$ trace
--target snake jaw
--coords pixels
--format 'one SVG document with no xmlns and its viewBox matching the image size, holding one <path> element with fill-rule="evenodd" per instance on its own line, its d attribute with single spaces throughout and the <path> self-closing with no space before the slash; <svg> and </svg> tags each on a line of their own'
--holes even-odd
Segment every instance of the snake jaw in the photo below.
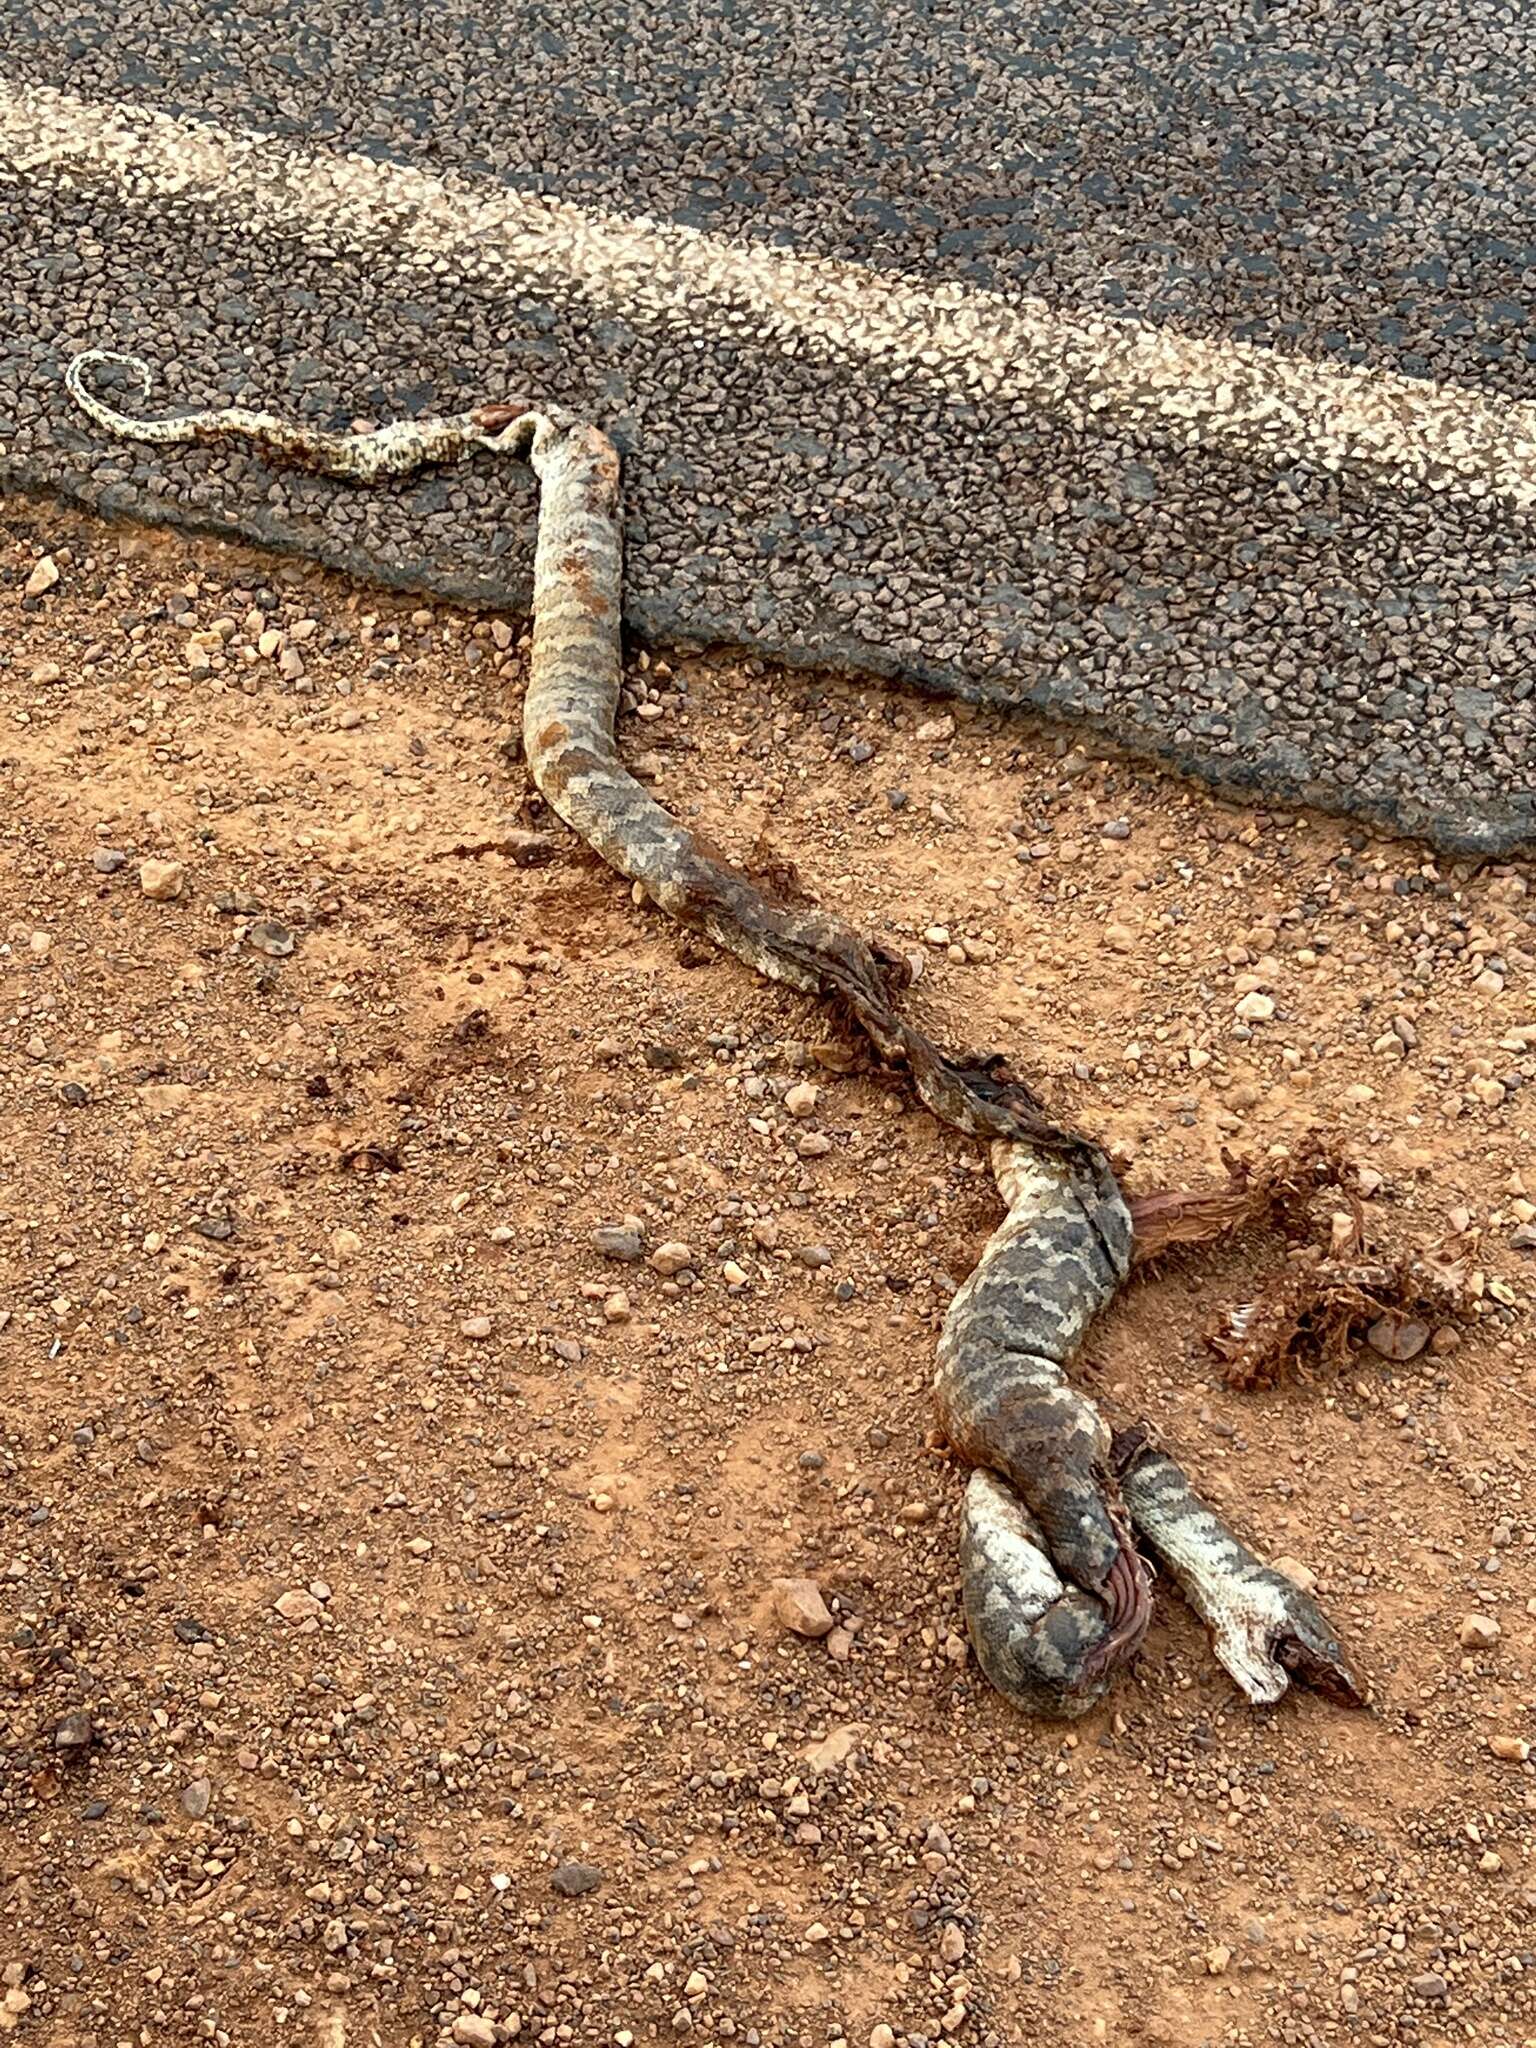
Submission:
<svg viewBox="0 0 1536 2048">
<path fill-rule="evenodd" d="M 1351 1709 L 1364 1709 L 1368 1704 L 1368 1694 L 1352 1670 L 1341 1649 L 1319 1614 L 1316 1627 L 1309 1626 L 1299 1617 L 1290 1632 L 1280 1638 L 1275 1647 L 1275 1656 L 1290 1676 L 1337 1705 Z"/>
<path fill-rule="evenodd" d="M 1364 1707 L 1365 1695 L 1315 1602 L 1281 1574 L 1268 1570 L 1244 1584 L 1225 1612 L 1209 1617 L 1213 1652 L 1249 1700 L 1255 1705 L 1274 1705 L 1282 1697 L 1293 1679 L 1345 1707 Z"/>
</svg>

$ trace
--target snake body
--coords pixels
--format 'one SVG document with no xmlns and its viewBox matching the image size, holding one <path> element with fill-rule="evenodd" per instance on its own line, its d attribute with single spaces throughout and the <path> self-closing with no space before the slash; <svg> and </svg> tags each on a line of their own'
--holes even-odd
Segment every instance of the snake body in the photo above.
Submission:
<svg viewBox="0 0 1536 2048">
<path fill-rule="evenodd" d="M 1131 1217 L 1112 1177 L 1092 1186 L 1062 1161 L 1024 1145 L 995 1144 L 992 1168 L 1008 1212 L 948 1310 L 938 1345 L 935 1397 L 941 1427 L 953 1448 L 976 1469 L 962 1512 L 962 1581 L 972 1638 L 985 1669 L 1002 1691 L 1058 1694 L 1062 1712 L 1091 1705 L 1115 1667 L 1137 1649 L 1152 1614 L 1147 1579 L 1111 1477 L 1112 1434 L 1096 1407 L 1066 1379 L 1065 1369 L 1092 1321 L 1130 1271 Z M 1079 1596 L 1061 1593 L 1033 1615 L 1034 1598 L 1018 1597 L 1028 1578 L 1022 1553 L 1032 1542 Z"/>
<path fill-rule="evenodd" d="M 1132 1220 L 1103 1149 L 1053 1118 L 999 1058 L 951 1057 L 896 1009 L 904 969 L 830 912 L 777 902 L 701 845 L 624 767 L 613 735 L 622 678 L 620 460 L 607 435 L 561 411 L 513 401 L 361 433 L 327 433 L 246 408 L 224 407 L 154 421 L 119 412 L 90 388 L 88 370 L 124 366 L 147 394 L 150 373 L 138 359 L 95 350 L 75 358 L 65 374 L 68 390 L 91 418 L 113 433 L 164 445 L 241 438 L 286 461 L 365 484 L 485 450 L 528 460 L 540 481 L 530 670 L 522 723 L 528 769 L 545 802 L 593 850 L 662 909 L 769 979 L 833 1003 L 864 1031 L 883 1060 L 907 1068 L 918 1096 L 947 1125 L 987 1143 L 1007 1215 L 949 1309 L 940 1340 L 935 1393 L 941 1423 L 955 1451 L 973 1466 L 961 1514 L 962 1597 L 979 1664 L 996 1687 L 1027 1712 L 1070 1717 L 1092 1705 L 1141 1646 L 1151 1614 L 1150 1577 L 1133 1541 L 1139 1530 L 1210 1628 L 1218 1656 L 1252 1700 L 1276 1699 L 1291 1672 L 1354 1702 L 1361 1694 L 1315 1605 L 1257 1559 L 1195 1495 L 1178 1466 L 1139 1437 L 1124 1451 L 1094 1406 L 1065 1375 L 1088 1326 L 1129 1273 Z"/>
</svg>

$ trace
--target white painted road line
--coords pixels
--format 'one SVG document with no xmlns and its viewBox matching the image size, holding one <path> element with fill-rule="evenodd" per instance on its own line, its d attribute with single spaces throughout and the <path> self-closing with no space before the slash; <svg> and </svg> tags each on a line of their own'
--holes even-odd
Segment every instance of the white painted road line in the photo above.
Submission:
<svg viewBox="0 0 1536 2048">
<path fill-rule="evenodd" d="M 1138 323 L 1062 313 L 1038 301 L 949 285 L 921 286 L 855 265 L 777 248 L 733 243 L 684 227 L 584 210 L 572 203 L 345 153 L 326 153 L 125 103 L 89 101 L 52 89 L 0 81 L 0 174 L 108 192 L 135 204 L 176 203 L 245 230 L 260 253 L 280 264 L 274 239 L 376 259 L 382 266 L 461 276 L 478 291 L 577 294 L 633 323 L 706 340 L 713 332 L 791 353 L 809 349 L 845 357 L 889 380 L 918 379 L 957 394 L 1000 398 L 1077 427 L 1108 426 L 1184 448 L 1210 447 L 1271 468 L 1299 464 L 1398 489 L 1498 500 L 1519 512 L 1536 508 L 1536 405 L 1371 369 L 1291 358 L 1247 343 L 1209 341 Z M 109 338 L 76 335 L 71 347 Z"/>
</svg>

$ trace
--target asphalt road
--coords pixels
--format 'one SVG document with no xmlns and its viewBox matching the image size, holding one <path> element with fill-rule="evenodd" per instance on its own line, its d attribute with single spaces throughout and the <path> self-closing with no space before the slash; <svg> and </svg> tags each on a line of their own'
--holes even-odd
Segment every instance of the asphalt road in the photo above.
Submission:
<svg viewBox="0 0 1536 2048">
<path fill-rule="evenodd" d="M 699 9 L 551 3 L 493 23 L 406 7 L 124 5 L 3 12 L 10 141 L 0 147 L 0 478 L 105 505 L 228 526 L 408 584 L 515 603 L 526 587 L 532 498 L 510 471 L 462 470 L 372 495 L 276 474 L 238 453 L 114 447 L 68 408 L 58 380 L 77 347 L 128 347 L 156 365 L 164 411 L 236 397 L 338 424 L 528 389 L 602 418 L 626 450 L 631 618 L 645 631 L 844 663 L 1092 719 L 1105 734 L 1237 788 L 1302 798 L 1492 852 L 1536 837 L 1530 661 L 1536 634 L 1536 350 L 1525 287 L 1536 268 L 1532 34 L 1514 8 L 1409 6 L 1352 26 L 1332 7 L 1155 7 L 1020 11 L 993 5 Z M 1507 432 L 1498 465 L 1473 445 L 1457 476 L 1386 475 L 1365 432 L 1334 433 L 1336 371 L 1413 450 L 1440 384 L 1472 397 L 1485 435 Z M 1132 318 L 1207 349 L 1198 401 L 1142 406 L 1112 336 Z M 253 130 L 277 143 L 246 166 L 220 148 L 158 146 L 73 139 L 71 105 L 165 113 L 175 137 Z M 1255 343 L 1311 381 L 1280 432 L 1232 427 Z M 311 163 L 354 159 L 349 201 L 316 215 Z M 678 257 L 672 226 L 701 231 L 704 250 L 745 252 L 740 274 Z M 572 249 L 517 225 L 558 201 Z M 970 321 L 962 375 L 941 334 L 955 303 Z M 1012 305 L 1037 323 L 995 376 Z M 583 280 L 584 221 L 609 237 Z M 786 262 L 800 300 L 779 317 Z M 670 299 L 646 280 L 673 262 Z"/>
</svg>

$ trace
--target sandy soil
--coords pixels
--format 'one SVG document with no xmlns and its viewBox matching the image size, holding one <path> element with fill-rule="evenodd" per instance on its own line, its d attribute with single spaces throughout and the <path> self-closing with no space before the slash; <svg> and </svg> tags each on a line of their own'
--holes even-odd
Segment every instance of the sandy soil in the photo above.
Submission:
<svg viewBox="0 0 1536 2048">
<path fill-rule="evenodd" d="M 1536 1520 L 1529 1505 L 1536 913 L 1523 871 L 1452 866 L 1319 820 L 1240 811 L 1026 725 L 704 657 L 636 667 L 627 745 L 661 793 L 736 858 L 796 866 L 806 892 L 928 956 L 916 1003 L 948 1037 L 1007 1048 L 1059 1106 L 1114 1143 L 1134 1189 L 1212 1178 L 1225 1145 L 1256 1155 L 1325 1127 L 1378 1179 L 1371 1230 L 1390 1249 L 1454 1238 L 1484 1278 L 1481 1314 L 1399 1365 L 1363 1348 L 1347 1372 L 1248 1396 L 1225 1391 L 1201 1331 L 1284 1255 L 1262 1236 L 1130 1290 L 1081 1367 L 1115 1414 L 1152 1416 L 1207 1491 L 1263 1549 L 1301 1560 L 1375 1688 L 1368 1716 L 1301 1699 L 1248 1711 L 1171 1594 L 1132 1682 L 1074 1732 L 1020 1721 L 967 1660 L 953 1551 L 960 1473 L 930 1445 L 927 1389 L 938 1320 L 997 1213 L 985 1168 L 796 999 L 684 940 L 562 835 L 546 865 L 520 866 L 518 832 L 545 827 L 507 758 L 524 658 L 505 624 L 421 610 L 259 558 L 9 510 L 0 539 L 0 775 L 4 1708 L 0 1771 L 0 2026 L 53 2048 L 140 2043 L 872 2043 L 1527 2042 L 1536 2037 L 1536 1763 Z M 782 1574 L 813 1577 L 840 1620 L 822 1642 L 785 1633 L 766 1598 Z M 592 1233 L 634 1217 L 640 1260 L 605 1257 Z M 1236 1005 L 1258 991 L 1274 1016 L 1241 1025 Z"/>
</svg>

